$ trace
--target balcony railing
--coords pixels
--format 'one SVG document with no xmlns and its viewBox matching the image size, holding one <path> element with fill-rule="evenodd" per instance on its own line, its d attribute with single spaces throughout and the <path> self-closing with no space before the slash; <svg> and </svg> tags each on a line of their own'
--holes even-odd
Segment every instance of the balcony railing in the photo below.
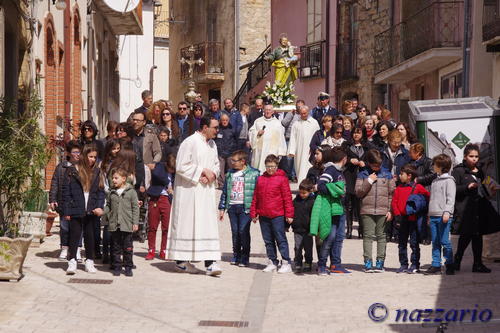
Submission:
<svg viewBox="0 0 500 333">
<path fill-rule="evenodd" d="M 357 73 L 357 63 L 356 59 L 357 55 L 356 50 L 356 45 L 355 41 L 350 40 L 350 41 L 340 43 L 337 47 L 337 63 L 336 67 L 337 71 L 337 80 L 339 81 L 354 80 L 358 78 Z"/>
<path fill-rule="evenodd" d="M 483 41 L 489 41 L 495 38 L 500 36 L 500 0 L 484 0 L 483 13 Z"/>
<path fill-rule="evenodd" d="M 193 69 L 193 79 L 200 82 L 218 81 L 223 80 L 224 72 L 224 67 L 223 44 L 218 42 L 205 42 L 194 45 L 194 60 L 201 59 L 205 62 L 201 65 L 195 65 Z M 184 80 L 189 78 L 189 66 L 186 64 L 181 64 L 181 79 Z M 188 50 L 190 46 L 181 49 L 181 58 L 189 59 L 190 55 Z"/>
<path fill-rule="evenodd" d="M 404 61 L 433 48 L 460 47 L 462 43 L 463 35 L 463 1 L 444 1 L 442 2 L 436 2 L 422 9 L 404 21 L 375 36 L 375 72 L 379 73 L 397 65 Z"/>
<path fill-rule="evenodd" d="M 299 77 L 302 79 L 322 77 L 325 75 L 326 46 L 326 41 L 321 41 L 303 46 L 300 47 L 300 60 Z"/>
</svg>

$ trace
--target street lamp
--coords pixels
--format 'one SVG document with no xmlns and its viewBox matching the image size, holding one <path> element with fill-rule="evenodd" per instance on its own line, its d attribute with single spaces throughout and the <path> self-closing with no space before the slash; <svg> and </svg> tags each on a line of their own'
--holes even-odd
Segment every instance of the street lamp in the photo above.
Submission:
<svg viewBox="0 0 500 333">
<path fill-rule="evenodd" d="M 153 2 L 154 6 L 154 18 L 156 19 L 161 15 L 162 3 L 160 1 L 156 0 Z"/>
<path fill-rule="evenodd" d="M 52 0 L 53 6 L 55 3 L 55 7 L 59 10 L 65 10 L 66 8 L 66 1 L 64 0 Z"/>
</svg>

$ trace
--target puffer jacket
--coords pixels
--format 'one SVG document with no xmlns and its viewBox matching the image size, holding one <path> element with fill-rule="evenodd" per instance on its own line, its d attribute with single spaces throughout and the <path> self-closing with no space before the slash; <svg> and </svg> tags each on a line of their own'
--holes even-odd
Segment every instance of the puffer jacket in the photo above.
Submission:
<svg viewBox="0 0 500 333">
<path fill-rule="evenodd" d="M 287 176 L 283 170 L 279 169 L 272 175 L 270 175 L 266 172 L 257 179 L 257 183 L 255 189 L 250 211 L 251 218 L 254 218 L 258 216 L 272 218 L 280 216 L 284 216 L 287 218 L 294 218 L 294 211 L 290 187 Z"/>
<path fill-rule="evenodd" d="M 133 232 L 133 225 L 137 225 L 139 221 L 139 212 L 138 197 L 134 188 L 128 183 L 120 196 L 115 188 L 111 190 L 107 197 L 105 212 L 106 219 L 108 223 L 110 233 L 119 229 L 124 232 Z"/>
<path fill-rule="evenodd" d="M 360 172 L 357 179 L 355 188 L 356 196 L 362 200 L 360 213 L 364 215 L 384 215 L 391 210 L 391 206 L 392 196 L 396 186 L 392 174 L 386 169 L 382 167 L 377 174 L 378 179 L 372 185 L 368 180 L 369 175 L 374 172 L 368 168 L 367 168 Z"/>
<path fill-rule="evenodd" d="M 344 214 L 344 210 L 341 201 L 342 198 L 345 194 L 345 184 L 343 180 L 326 184 L 329 194 L 318 194 L 313 206 L 311 214 L 310 233 L 312 235 L 318 235 L 323 240 L 327 238 L 331 230 L 332 220 L 332 216 L 339 216 Z"/>
<path fill-rule="evenodd" d="M 243 172 L 244 180 L 244 201 L 245 213 L 249 214 L 252 203 L 254 192 L 258 177 L 260 176 L 260 171 L 248 165 Z M 230 205 L 230 197 L 232 189 L 233 181 L 233 174 L 239 171 L 232 169 L 225 176 L 225 181 L 219 203 L 218 210 L 224 210 L 229 209 Z"/>
<path fill-rule="evenodd" d="M 410 215 L 406 210 L 407 202 L 411 195 L 423 195 L 428 202 L 430 194 L 421 184 L 409 183 L 400 185 L 395 189 L 392 201 L 392 213 L 396 216 L 408 216 L 408 221 L 416 221 L 417 219 L 416 215 Z"/>
</svg>

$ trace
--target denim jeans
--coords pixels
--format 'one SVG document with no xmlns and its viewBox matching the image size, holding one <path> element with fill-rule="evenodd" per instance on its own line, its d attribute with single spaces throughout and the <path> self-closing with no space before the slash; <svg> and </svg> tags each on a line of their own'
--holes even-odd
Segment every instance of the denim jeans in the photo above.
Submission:
<svg viewBox="0 0 500 333">
<path fill-rule="evenodd" d="M 233 205 L 228 209 L 228 213 L 230 221 L 231 226 L 233 249 L 233 255 L 236 260 L 243 263 L 248 263 L 250 254 L 250 246 L 251 242 L 250 231 L 251 219 L 249 214 L 245 212 L 245 208 L 243 204 Z"/>
<path fill-rule="evenodd" d="M 277 266 L 279 262 L 277 256 L 276 245 L 277 245 L 283 260 L 290 264 L 291 262 L 289 255 L 289 251 L 288 244 L 285 232 L 285 220 L 284 216 L 279 216 L 274 218 L 270 218 L 261 216 L 259 218 L 259 222 L 263 239 L 265 244 L 266 249 L 266 253 L 269 259 Z"/>
<path fill-rule="evenodd" d="M 303 256 L 302 251 L 304 251 L 305 262 L 310 265 L 312 264 L 313 256 L 313 240 L 312 236 L 307 233 L 294 233 L 294 237 L 295 245 L 294 249 L 295 253 L 294 262 L 296 266 L 302 266 Z"/>
<path fill-rule="evenodd" d="M 399 242 L 398 246 L 399 252 L 399 261 L 401 266 L 408 266 L 408 253 L 407 249 L 408 245 L 408 238 L 410 243 L 410 247 L 412 251 L 411 256 L 411 264 L 419 268 L 420 266 L 420 249 L 419 245 L 420 237 L 418 231 L 417 221 L 409 221 L 406 216 L 402 218 L 399 229 Z"/>
<path fill-rule="evenodd" d="M 323 241 L 320 252 L 320 256 L 318 262 L 318 266 L 321 267 L 326 267 L 326 263 L 329 255 L 331 255 L 332 249 L 337 236 L 337 229 L 339 228 L 340 220 L 340 216 L 333 216 L 332 219 L 331 231 L 328 237 L 324 240 Z"/>
<path fill-rule="evenodd" d="M 452 218 L 451 217 L 447 223 L 442 222 L 442 216 L 430 216 L 430 223 L 432 239 L 432 266 L 437 267 L 441 267 L 441 250 L 443 251 L 443 255 L 445 259 L 445 264 L 449 265 L 453 263 L 453 254 L 452 247 L 449 234 L 452 222 Z"/>
<path fill-rule="evenodd" d="M 339 222 L 338 226 L 336 230 L 336 235 L 330 251 L 330 259 L 332 265 L 341 265 L 341 257 L 343 242 L 345 238 L 346 232 L 346 214 L 339 216 Z"/>
</svg>

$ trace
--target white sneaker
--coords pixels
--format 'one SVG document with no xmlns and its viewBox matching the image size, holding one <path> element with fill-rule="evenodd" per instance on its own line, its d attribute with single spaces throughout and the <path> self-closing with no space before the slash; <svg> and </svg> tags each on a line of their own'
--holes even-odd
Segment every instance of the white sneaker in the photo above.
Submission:
<svg viewBox="0 0 500 333">
<path fill-rule="evenodd" d="M 62 261 L 66 261 L 67 260 L 68 252 L 68 247 L 66 246 L 62 246 L 60 254 L 58 258 L 58 260 Z"/>
<path fill-rule="evenodd" d="M 221 274 L 222 272 L 221 268 L 218 266 L 216 262 L 214 262 L 207 268 L 206 273 L 207 275 L 212 276 L 216 276 Z"/>
<path fill-rule="evenodd" d="M 263 272 L 272 272 L 277 270 L 277 266 L 275 265 L 271 262 L 263 269 Z"/>
<path fill-rule="evenodd" d="M 79 246 L 77 249 L 76 256 L 76 260 L 79 262 L 77 263 L 82 263 L 83 261 L 81 255 L 81 249 Z"/>
<path fill-rule="evenodd" d="M 94 262 L 93 260 L 87 259 L 85 262 L 85 271 L 89 273 L 94 274 L 97 272 L 96 268 L 94 266 Z"/>
<path fill-rule="evenodd" d="M 290 273 L 292 272 L 292 268 L 290 264 L 288 263 L 282 263 L 281 267 L 279 268 L 278 273 Z"/>
<path fill-rule="evenodd" d="M 75 259 L 71 259 L 68 263 L 68 267 L 66 271 L 66 274 L 69 275 L 74 275 L 76 273 L 77 267 L 77 261 Z"/>
</svg>

